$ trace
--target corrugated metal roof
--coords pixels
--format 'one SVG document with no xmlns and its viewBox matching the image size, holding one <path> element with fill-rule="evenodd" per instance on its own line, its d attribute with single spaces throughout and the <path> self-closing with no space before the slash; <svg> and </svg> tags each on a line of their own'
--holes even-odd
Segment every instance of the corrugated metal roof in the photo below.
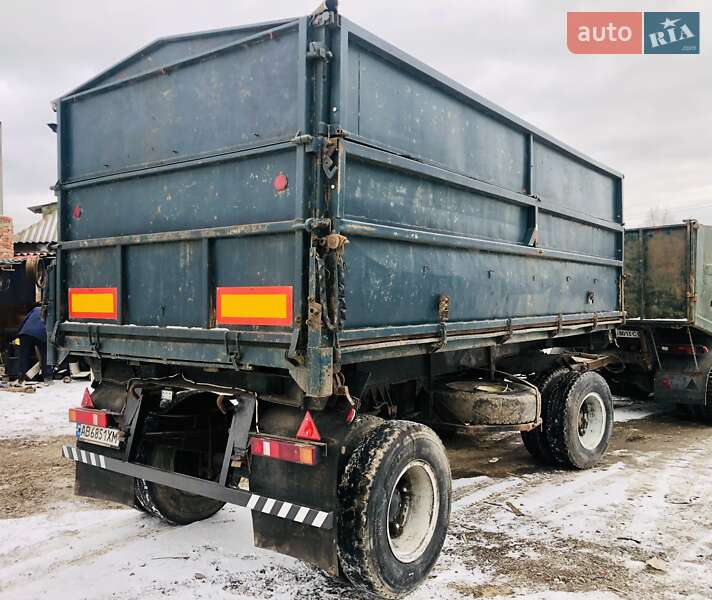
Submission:
<svg viewBox="0 0 712 600">
<path fill-rule="evenodd" d="M 39 221 L 16 234 L 15 239 L 15 243 L 48 243 L 57 241 L 57 210 L 50 210 L 45 212 Z"/>
<path fill-rule="evenodd" d="M 40 214 L 49 207 L 56 207 L 57 201 L 48 202 L 41 204 L 27 207 L 30 211 L 35 213 Z"/>
</svg>

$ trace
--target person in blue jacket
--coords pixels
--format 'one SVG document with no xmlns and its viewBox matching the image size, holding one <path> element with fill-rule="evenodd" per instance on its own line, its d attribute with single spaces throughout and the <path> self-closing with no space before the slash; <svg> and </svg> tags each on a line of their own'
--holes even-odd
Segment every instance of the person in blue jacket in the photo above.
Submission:
<svg viewBox="0 0 712 600">
<path fill-rule="evenodd" d="M 18 338 L 20 339 L 19 358 L 19 362 L 20 380 L 24 379 L 28 370 L 39 360 L 41 365 L 43 379 L 47 381 L 51 380 L 51 370 L 47 364 L 47 336 L 45 323 L 41 317 L 41 310 L 39 305 L 35 305 L 25 317 L 20 327 Z"/>
</svg>

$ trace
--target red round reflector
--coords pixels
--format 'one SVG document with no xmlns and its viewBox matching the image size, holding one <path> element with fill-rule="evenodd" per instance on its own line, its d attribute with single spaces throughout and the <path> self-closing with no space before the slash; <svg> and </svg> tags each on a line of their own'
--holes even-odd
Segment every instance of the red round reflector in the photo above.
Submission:
<svg viewBox="0 0 712 600">
<path fill-rule="evenodd" d="M 287 189 L 288 185 L 288 177 L 284 174 L 280 173 L 280 174 L 276 176 L 273 182 L 273 187 L 277 192 L 281 192 Z"/>
<path fill-rule="evenodd" d="M 76 205 L 73 210 L 72 215 L 74 219 L 78 219 L 81 217 L 82 211 L 81 207 L 80 205 Z"/>
</svg>

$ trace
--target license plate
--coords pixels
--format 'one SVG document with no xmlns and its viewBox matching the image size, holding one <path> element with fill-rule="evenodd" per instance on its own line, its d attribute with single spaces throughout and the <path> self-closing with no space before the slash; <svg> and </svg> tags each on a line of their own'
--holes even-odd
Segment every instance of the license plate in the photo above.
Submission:
<svg viewBox="0 0 712 600">
<path fill-rule="evenodd" d="M 616 329 L 616 336 L 620 338 L 639 338 L 640 336 L 638 330 L 630 330 Z"/>
<path fill-rule="evenodd" d="M 123 438 L 123 434 L 120 430 L 95 426 L 93 425 L 77 424 L 76 431 L 76 439 L 82 441 L 108 447 L 118 448 Z"/>
</svg>

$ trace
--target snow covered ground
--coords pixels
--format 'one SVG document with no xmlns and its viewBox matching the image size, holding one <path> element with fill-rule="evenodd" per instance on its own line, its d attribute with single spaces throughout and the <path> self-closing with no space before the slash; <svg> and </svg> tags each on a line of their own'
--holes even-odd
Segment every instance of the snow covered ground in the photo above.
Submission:
<svg viewBox="0 0 712 600">
<path fill-rule="evenodd" d="M 614 397 L 614 408 L 615 422 L 620 423 L 643 418 L 660 413 L 671 412 L 673 407 L 657 405 L 652 402 L 638 402 L 618 397 Z"/>
<path fill-rule="evenodd" d="M 541 469 L 530 462 L 515 435 L 491 444 L 462 443 L 453 458 L 460 466 L 472 463 L 471 475 L 453 482 L 453 509 L 450 532 L 440 560 L 426 583 L 411 596 L 412 600 L 485 598 L 543 600 L 608 600 L 628 598 L 712 599 L 712 531 L 712 509 L 707 500 L 712 494 L 712 443 L 705 427 L 659 416 L 647 417 L 650 408 L 629 404 L 608 457 L 599 468 L 581 473 Z M 50 489 L 45 510 L 21 518 L 0 519 L 0 598 L 105 599 L 204 598 L 208 599 L 345 600 L 363 597 L 301 562 L 253 547 L 250 514 L 246 510 L 227 506 L 212 519 L 180 528 L 169 526 L 131 509 L 100 507 L 77 498 L 53 503 Z M 12 418 L 0 428 L 5 445 L 25 437 L 71 434 L 71 427 L 65 428 L 67 406 L 79 403 L 85 384 L 55 384 L 32 395 L 0 394 L 0 404 Z M 491 448 L 503 451 L 489 459 Z"/>
<path fill-rule="evenodd" d="M 3 416 L 0 422 L 0 439 L 7 438 L 17 438 L 31 436 L 49 436 L 72 435 L 75 427 L 68 420 L 68 408 L 80 405 L 83 393 L 89 382 L 78 381 L 66 384 L 59 380 L 50 385 L 38 387 L 34 393 L 25 393 L 0 391 L 0 412 Z"/>
</svg>

